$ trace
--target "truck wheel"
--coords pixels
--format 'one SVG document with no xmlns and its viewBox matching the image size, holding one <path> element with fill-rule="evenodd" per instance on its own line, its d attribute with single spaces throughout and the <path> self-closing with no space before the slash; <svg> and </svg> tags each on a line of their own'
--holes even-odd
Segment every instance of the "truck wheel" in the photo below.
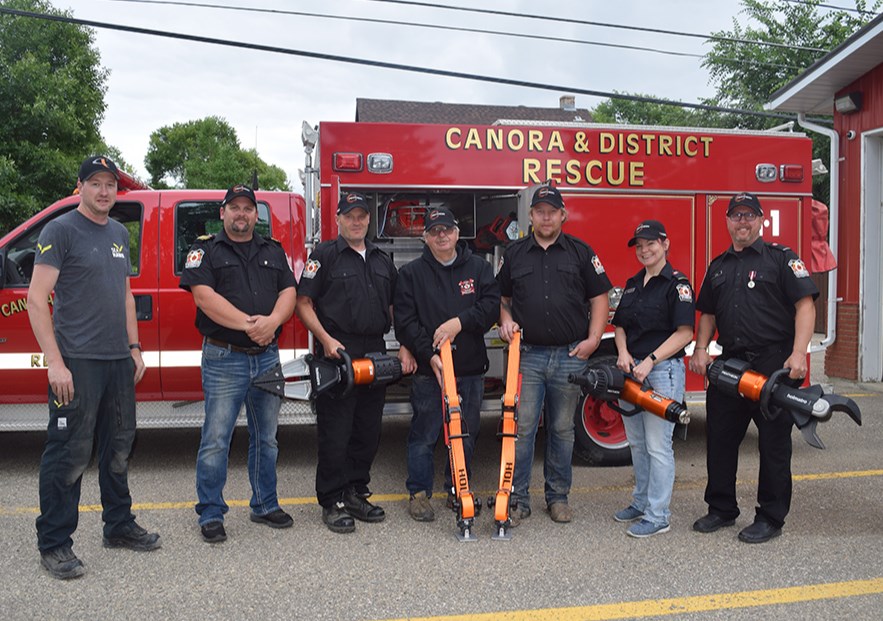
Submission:
<svg viewBox="0 0 883 621">
<path fill-rule="evenodd" d="M 608 403 L 585 394 L 579 401 L 575 414 L 575 434 L 574 453 L 590 465 L 595 466 L 622 466 L 631 464 L 631 455 L 620 414 L 611 408 Z M 616 357 L 600 356 L 589 361 L 589 367 L 608 364 L 613 365 L 616 361 Z"/>
</svg>

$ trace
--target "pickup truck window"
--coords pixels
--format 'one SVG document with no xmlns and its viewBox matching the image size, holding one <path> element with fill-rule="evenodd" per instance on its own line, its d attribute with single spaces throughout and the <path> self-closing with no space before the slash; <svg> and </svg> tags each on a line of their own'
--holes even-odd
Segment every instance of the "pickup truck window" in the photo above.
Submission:
<svg viewBox="0 0 883 621">
<path fill-rule="evenodd" d="M 223 224 L 220 218 L 220 201 L 184 201 L 177 205 L 175 211 L 175 275 L 181 275 L 188 251 L 197 238 L 203 235 L 216 234 L 222 229 Z M 266 203 L 258 202 L 258 219 L 255 229 L 258 234 L 264 237 L 271 237 L 269 208 Z"/>
<path fill-rule="evenodd" d="M 52 220 L 76 207 L 76 203 L 56 211 L 46 218 L 24 232 L 7 246 L 3 272 L 3 286 L 7 288 L 25 288 L 29 285 L 33 271 L 37 240 L 43 228 Z M 130 276 L 137 276 L 140 272 L 140 259 L 142 216 L 142 205 L 135 203 L 118 202 L 110 212 L 110 217 L 124 225 L 129 230 L 130 270 Z"/>
</svg>

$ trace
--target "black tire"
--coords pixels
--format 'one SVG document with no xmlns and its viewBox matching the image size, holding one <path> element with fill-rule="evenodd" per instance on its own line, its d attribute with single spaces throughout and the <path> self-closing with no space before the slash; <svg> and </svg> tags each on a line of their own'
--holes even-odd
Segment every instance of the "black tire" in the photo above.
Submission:
<svg viewBox="0 0 883 621">
<path fill-rule="evenodd" d="M 625 466 L 631 464 L 631 455 L 620 414 L 611 408 L 608 403 L 596 399 L 588 395 L 582 395 L 574 415 L 575 433 L 574 454 L 591 466 Z M 616 356 L 598 356 L 589 360 L 589 367 L 604 365 L 616 365 Z"/>
</svg>

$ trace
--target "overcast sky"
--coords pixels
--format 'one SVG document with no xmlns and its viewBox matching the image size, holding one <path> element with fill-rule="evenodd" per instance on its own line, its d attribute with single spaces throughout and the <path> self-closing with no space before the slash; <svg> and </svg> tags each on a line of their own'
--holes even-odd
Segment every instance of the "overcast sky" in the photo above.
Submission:
<svg viewBox="0 0 883 621">
<path fill-rule="evenodd" d="M 306 12 L 362 18 L 354 21 L 226 9 L 131 2 L 120 0 L 52 0 L 56 7 L 71 10 L 76 18 L 322 53 L 604 91 L 638 92 L 695 103 L 714 92 L 699 59 L 589 45 L 371 23 L 367 19 L 415 22 L 601 42 L 701 54 L 708 48 L 701 39 L 521 18 L 477 14 L 365 0 L 194 0 L 190 3 Z M 150 132 L 162 126 L 216 115 L 224 118 L 236 129 L 243 147 L 256 147 L 264 160 L 282 167 L 299 191 L 297 170 L 304 165 L 300 136 L 301 121 L 354 120 L 356 98 L 372 98 L 551 107 L 567 92 L 497 85 L 134 34 L 98 28 L 95 41 L 104 67 L 110 70 L 102 134 L 142 176 Z M 436 0 L 441 4 L 561 17 L 702 34 L 731 29 L 734 15 L 744 21 L 739 0 L 569 0 L 519 1 L 487 0 Z M 601 100 L 577 94 L 577 107 L 592 107 Z"/>
</svg>

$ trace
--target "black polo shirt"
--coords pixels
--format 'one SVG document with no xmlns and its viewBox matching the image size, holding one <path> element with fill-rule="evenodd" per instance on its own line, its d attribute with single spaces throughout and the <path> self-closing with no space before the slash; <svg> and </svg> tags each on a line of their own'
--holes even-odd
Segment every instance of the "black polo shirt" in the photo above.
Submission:
<svg viewBox="0 0 883 621">
<path fill-rule="evenodd" d="M 367 239 L 365 258 L 351 248 L 344 238 L 339 238 L 321 243 L 313 250 L 301 276 L 298 294 L 311 298 L 322 326 L 330 335 L 344 343 L 352 337 L 378 337 L 386 333 L 391 325 L 390 307 L 392 303 L 397 273 L 391 257 Z"/>
<path fill-rule="evenodd" d="M 795 302 L 806 296 L 818 297 L 818 290 L 802 260 L 790 248 L 765 241 L 760 237 L 754 244 L 738 252 L 732 247 L 714 259 L 710 264 L 697 300 L 697 309 L 703 313 L 714 315 L 718 332 L 718 342 L 728 355 L 744 352 L 758 353 L 772 346 L 785 344 L 792 347 L 795 334 Z"/>
<path fill-rule="evenodd" d="M 223 230 L 216 235 L 198 238 L 189 251 L 181 277 L 179 286 L 189 292 L 194 285 L 207 285 L 238 309 L 249 315 L 269 315 L 274 309 L 279 293 L 288 288 L 297 286 L 283 248 L 277 241 L 263 238 L 255 232 L 251 242 L 232 242 Z M 217 324 L 197 308 L 196 325 L 201 334 L 240 347 L 257 347 L 256 343 L 251 340 L 244 331 L 234 330 Z M 281 325 L 276 332 L 276 338 L 282 330 Z"/>
<path fill-rule="evenodd" d="M 695 323 L 695 306 L 692 288 L 686 276 L 674 270 L 667 261 L 660 274 L 651 278 L 644 284 L 646 269 L 642 269 L 634 276 L 627 281 L 621 300 L 612 321 L 613 325 L 624 329 L 628 350 L 635 359 L 643 359 L 655 350 L 681 326 L 688 326 L 692 329 Z M 682 349 L 671 358 L 683 357 L 686 352 Z"/>
<path fill-rule="evenodd" d="M 599 259 L 590 246 L 578 238 L 563 233 L 545 250 L 536 242 L 533 235 L 514 242 L 507 247 L 501 268 L 497 276 L 502 296 L 512 298 L 512 319 L 522 327 L 524 343 L 545 346 L 562 346 L 586 339 L 588 335 L 590 299 L 610 290 L 611 284 Z"/>
</svg>

